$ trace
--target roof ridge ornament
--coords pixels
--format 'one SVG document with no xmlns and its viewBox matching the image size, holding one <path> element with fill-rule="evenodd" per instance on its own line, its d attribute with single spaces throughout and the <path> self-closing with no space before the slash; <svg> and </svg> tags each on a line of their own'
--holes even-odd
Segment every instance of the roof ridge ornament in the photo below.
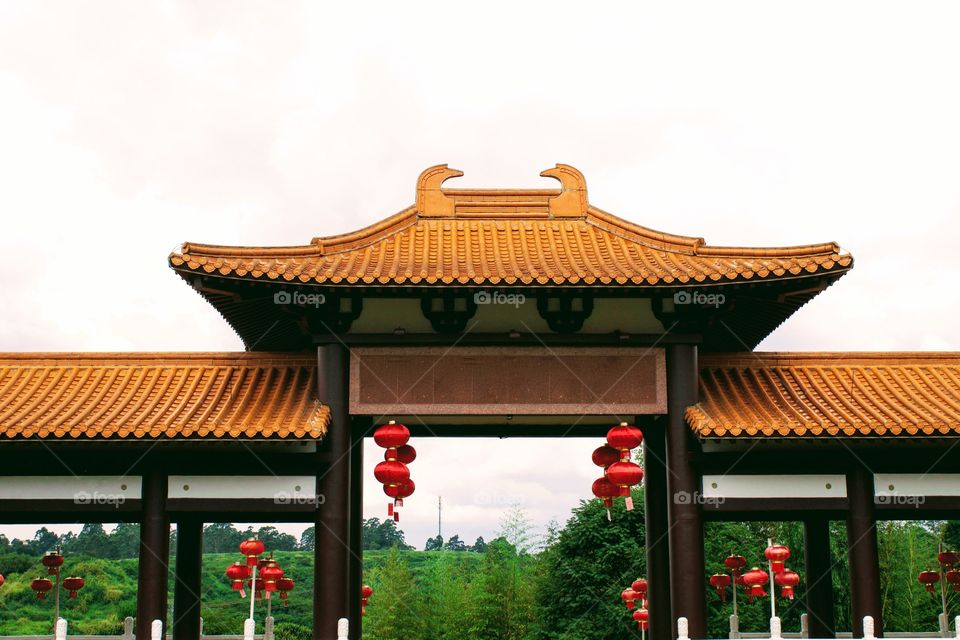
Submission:
<svg viewBox="0 0 960 640">
<path fill-rule="evenodd" d="M 429 167 L 421 173 L 417 181 L 416 210 L 418 216 L 441 217 L 452 217 L 455 212 L 455 200 L 449 197 L 442 191 L 441 186 L 448 179 L 465 175 L 462 171 L 449 168 L 446 163 Z"/>
<path fill-rule="evenodd" d="M 561 194 L 549 200 L 549 208 L 551 217 L 582 217 L 586 215 L 588 206 L 586 180 L 582 173 L 572 166 L 558 163 L 554 168 L 544 170 L 539 175 L 543 177 L 552 177 L 561 182 Z"/>
</svg>

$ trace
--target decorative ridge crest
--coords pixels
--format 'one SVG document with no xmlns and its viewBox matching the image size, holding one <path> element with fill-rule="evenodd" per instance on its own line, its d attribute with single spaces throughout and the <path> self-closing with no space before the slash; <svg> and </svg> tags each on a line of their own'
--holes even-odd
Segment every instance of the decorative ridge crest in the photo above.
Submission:
<svg viewBox="0 0 960 640">
<path fill-rule="evenodd" d="M 417 180 L 416 211 L 418 217 L 481 217 L 485 214 L 498 217 L 569 218 L 586 216 L 588 208 L 586 182 L 582 173 L 570 165 L 559 164 L 540 173 L 544 177 L 552 177 L 560 182 L 560 189 L 465 189 L 443 190 L 442 185 L 446 180 L 464 175 L 462 171 L 441 164 L 430 167 L 422 172 Z"/>
</svg>

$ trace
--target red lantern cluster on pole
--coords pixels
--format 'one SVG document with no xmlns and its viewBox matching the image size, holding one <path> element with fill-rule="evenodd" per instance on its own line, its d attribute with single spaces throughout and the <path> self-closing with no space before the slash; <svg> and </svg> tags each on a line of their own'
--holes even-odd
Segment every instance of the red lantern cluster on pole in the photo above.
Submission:
<svg viewBox="0 0 960 640">
<path fill-rule="evenodd" d="M 644 578 L 637 578 L 628 588 L 621 592 L 621 598 L 624 602 L 628 611 L 633 610 L 632 617 L 638 624 L 638 629 L 645 632 L 648 628 L 648 624 L 649 616 L 647 606 L 648 581 Z"/>
<path fill-rule="evenodd" d="M 416 459 L 416 450 L 408 444 L 410 436 L 409 428 L 392 420 L 388 423 L 376 429 L 373 437 L 377 445 L 386 449 L 383 462 L 378 463 L 374 470 L 375 478 L 384 485 L 384 493 L 394 501 L 388 504 L 387 516 L 393 516 L 395 522 L 399 522 L 399 513 L 397 509 L 403 506 L 403 500 L 413 494 L 415 490 L 415 485 L 410 476 L 408 465 Z"/>
<path fill-rule="evenodd" d="M 608 431 L 606 444 L 594 450 L 592 457 L 593 463 L 604 469 L 604 476 L 595 481 L 592 486 L 592 493 L 602 500 L 607 510 L 608 519 L 610 519 L 610 508 L 615 497 L 625 497 L 626 510 L 633 510 L 633 505 L 630 487 L 641 483 L 643 479 L 643 471 L 640 466 L 630 461 L 631 451 L 642 444 L 643 436 L 640 430 L 624 422 Z"/>
<path fill-rule="evenodd" d="M 373 596 L 374 590 L 368 585 L 364 584 L 361 588 L 361 600 L 362 606 L 361 611 L 361 615 L 365 617 L 365 609 L 369 602 L 369 599 Z"/>
<path fill-rule="evenodd" d="M 53 578 L 38 577 L 31 582 L 30 587 L 36 594 L 38 600 L 45 600 L 48 592 L 52 592 L 54 596 L 54 626 L 60 618 L 60 595 L 61 587 L 67 590 L 69 599 L 77 599 L 79 590 L 85 586 L 85 579 L 74 576 L 63 577 L 64 557 L 59 546 L 55 550 L 45 553 L 41 560 L 42 565 L 46 568 L 47 574 Z"/>
</svg>

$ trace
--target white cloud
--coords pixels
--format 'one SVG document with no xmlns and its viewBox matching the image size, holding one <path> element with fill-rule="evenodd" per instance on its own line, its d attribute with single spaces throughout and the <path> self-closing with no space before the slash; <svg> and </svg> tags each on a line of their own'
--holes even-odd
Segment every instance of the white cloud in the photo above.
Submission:
<svg viewBox="0 0 960 640">
<path fill-rule="evenodd" d="M 960 86 L 954 80 L 960 45 L 954 31 L 960 11 L 954 3 L 816 2 L 797 5 L 763 2 L 643 4 L 486 3 L 482 9 L 461 4 L 168 2 L 2 3 L 0 9 L 0 283 L 4 297 L 0 350 L 230 350 L 241 346 L 217 315 L 164 266 L 169 249 L 186 240 L 241 244 L 290 244 L 371 224 L 412 202 L 415 175 L 431 163 L 446 162 L 465 171 L 464 186 L 543 185 L 536 173 L 561 160 L 585 172 L 594 204 L 655 229 L 705 237 L 712 243 L 766 245 L 838 240 L 856 255 L 857 268 L 764 341 L 767 349 L 960 349 L 955 328 L 959 266 L 954 245 L 960 226 Z M 526 495 L 540 525 L 589 494 L 589 474 L 572 479 L 542 463 L 540 442 L 470 440 L 469 460 L 457 458 L 464 441 L 431 442 L 414 470 L 422 480 L 402 522 L 418 545 L 433 525 L 431 499 L 441 485 L 449 495 L 451 526 L 465 537 L 490 533 L 500 516 L 492 504 L 476 504 L 476 491 Z M 589 464 L 590 441 L 557 444 L 556 460 Z M 367 511 L 378 514 L 383 502 L 368 495 Z M 469 479 L 453 483 L 450 476 L 464 469 Z"/>
</svg>

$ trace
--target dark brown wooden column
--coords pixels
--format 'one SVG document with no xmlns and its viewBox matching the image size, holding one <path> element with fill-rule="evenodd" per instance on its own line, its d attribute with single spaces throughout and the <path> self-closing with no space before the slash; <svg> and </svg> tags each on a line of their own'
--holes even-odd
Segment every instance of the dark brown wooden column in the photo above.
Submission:
<svg viewBox="0 0 960 640">
<path fill-rule="evenodd" d="M 167 601 L 170 524 L 166 511 L 167 487 L 167 475 L 153 471 L 143 474 L 142 483 L 142 515 L 140 525 L 140 539 L 136 623 L 136 635 L 140 638 L 149 638 L 151 634 L 151 623 L 159 618 L 163 623 L 165 633 L 167 630 Z"/>
<path fill-rule="evenodd" d="M 173 640 L 200 640 L 201 596 L 202 541 L 203 523 L 201 518 L 184 517 L 177 522 L 177 547 L 176 551 L 172 634 Z"/>
<path fill-rule="evenodd" d="M 649 613 L 649 640 L 670 640 L 673 626 L 670 602 L 671 594 L 670 585 L 669 526 L 665 436 L 664 431 L 665 419 L 648 419 L 638 419 L 638 424 L 642 424 L 644 436 L 643 454 L 644 466 L 644 501 Z"/>
<path fill-rule="evenodd" d="M 829 519 L 823 516 L 813 516 L 804 519 L 804 545 L 806 596 L 806 603 L 809 625 L 809 637 L 814 638 L 835 638 L 835 621 Z"/>
<path fill-rule="evenodd" d="M 315 560 L 313 640 L 337 640 L 337 623 L 340 618 L 349 618 L 350 560 L 350 446 L 351 440 L 348 398 L 349 356 L 347 348 L 340 344 L 318 346 L 318 399 L 330 407 L 331 419 L 329 430 L 321 445 L 330 458 L 330 466 L 318 479 L 318 494 L 322 496 L 315 518 Z M 357 623 L 351 619 L 352 626 Z M 352 630 L 351 637 L 356 637 Z"/>
<path fill-rule="evenodd" d="M 877 535 L 874 508 L 874 482 L 872 473 L 857 462 L 855 469 L 847 474 L 847 490 L 849 505 L 847 520 L 847 529 L 851 592 L 852 627 L 854 637 L 863 637 L 862 618 L 868 615 L 874 618 L 876 636 L 882 636 L 881 600 Z"/>
<path fill-rule="evenodd" d="M 705 570 L 703 524 L 700 504 L 701 478 L 691 454 L 695 444 L 684 414 L 688 407 L 697 403 L 699 378 L 696 345 L 675 344 L 667 347 L 667 381 L 668 409 L 666 435 L 667 484 L 669 492 L 668 509 L 670 522 L 669 537 L 671 587 L 672 636 L 676 636 L 676 617 L 686 617 L 689 624 L 689 636 L 693 638 L 706 638 Z"/>
<path fill-rule="evenodd" d="M 351 629 L 351 636 L 357 638 L 362 637 L 361 596 L 360 592 L 363 578 L 363 548 L 362 544 L 363 516 L 363 452 L 364 436 L 370 422 L 367 418 L 354 420 L 351 442 L 350 518 L 350 575 L 349 598 Z"/>
</svg>

